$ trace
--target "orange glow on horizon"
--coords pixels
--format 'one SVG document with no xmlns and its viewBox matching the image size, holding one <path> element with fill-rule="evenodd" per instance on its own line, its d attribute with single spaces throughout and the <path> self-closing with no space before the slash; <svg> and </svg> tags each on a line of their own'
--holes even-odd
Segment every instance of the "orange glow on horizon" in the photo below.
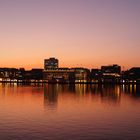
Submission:
<svg viewBox="0 0 140 140">
<path fill-rule="evenodd" d="M 18 1 L 10 1 L 0 2 L 0 15 L 1 19 L 0 34 L 0 67 L 17 67 L 15 68 L 25 67 L 25 69 L 38 68 L 43 68 L 44 59 L 52 57 L 55 57 L 59 59 L 60 65 L 62 67 L 76 67 L 99 68 L 103 65 L 117 64 L 122 66 L 125 70 L 134 66 L 140 66 L 140 58 L 139 54 L 140 50 L 140 44 L 139 40 L 140 32 L 139 28 L 140 22 L 140 1 L 127 1 L 117 0 L 117 2 L 113 1 L 103 2 L 99 2 L 98 0 L 90 1 L 77 1 L 73 0 L 63 1 L 54 0 L 53 2 L 48 0 L 44 1 L 43 0 L 37 1 L 30 0 L 30 2 L 24 1 L 22 3 Z"/>
</svg>

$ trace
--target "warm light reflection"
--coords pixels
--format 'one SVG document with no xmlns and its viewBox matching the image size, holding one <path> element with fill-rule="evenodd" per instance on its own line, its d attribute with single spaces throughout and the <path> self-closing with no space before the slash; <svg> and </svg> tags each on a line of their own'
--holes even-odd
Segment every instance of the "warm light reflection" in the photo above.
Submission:
<svg viewBox="0 0 140 140">
<path fill-rule="evenodd" d="M 89 126 L 94 128 L 90 130 L 97 130 L 104 127 L 112 127 L 111 130 L 116 128 L 115 122 L 118 126 L 119 123 L 123 124 L 124 118 L 127 118 L 130 124 L 130 117 L 132 121 L 135 117 L 135 114 L 137 118 L 139 114 L 131 112 L 139 112 L 139 101 L 140 89 L 138 85 L 134 85 L 134 90 L 131 91 L 130 85 L 124 85 L 124 90 L 121 85 L 115 85 L 81 84 L 70 85 L 66 84 L 58 84 L 30 85 L 1 84 L 0 85 L 0 127 L 1 133 L 6 126 L 10 127 L 5 130 L 9 130 L 8 135 L 13 133 L 21 135 L 20 130 L 31 131 L 32 134 L 37 135 L 37 134 L 33 132 L 39 132 L 43 135 L 50 135 L 55 134 L 63 131 L 68 133 L 72 132 L 69 126 L 74 126 L 74 132 L 80 133 L 79 128 L 85 129 L 85 131 L 89 130 Z M 84 128 L 83 126 L 88 126 L 88 128 Z M 110 126 L 111 122 L 113 124 Z M 127 93 L 131 93 L 131 95 Z"/>
<path fill-rule="evenodd" d="M 121 99 L 121 94 L 129 92 L 133 95 L 137 95 L 139 92 L 139 87 L 135 85 L 121 85 L 123 86 L 115 85 L 110 86 L 104 85 L 100 85 L 96 84 L 90 85 L 84 84 L 66 85 L 52 84 L 54 85 L 49 84 L 45 84 L 44 86 L 40 85 L 39 87 L 38 85 L 32 86 L 19 86 L 15 84 L 1 84 L 0 87 L 0 94 L 1 102 L 4 97 L 7 102 L 8 107 L 7 109 L 14 108 L 18 111 L 23 109 L 23 111 L 26 107 L 28 108 L 27 112 L 32 110 L 37 116 L 37 111 L 39 111 L 41 106 L 45 106 L 46 109 L 51 109 L 55 110 L 56 108 L 60 109 L 60 106 L 63 107 L 63 104 L 67 104 L 71 109 L 73 108 L 72 103 L 76 104 L 76 100 L 81 100 L 85 101 L 89 104 L 93 104 L 110 103 L 108 104 L 115 103 L 119 103 Z M 98 99 L 97 102 L 92 101 L 91 99 Z M 85 103 L 84 108 L 88 107 Z"/>
</svg>

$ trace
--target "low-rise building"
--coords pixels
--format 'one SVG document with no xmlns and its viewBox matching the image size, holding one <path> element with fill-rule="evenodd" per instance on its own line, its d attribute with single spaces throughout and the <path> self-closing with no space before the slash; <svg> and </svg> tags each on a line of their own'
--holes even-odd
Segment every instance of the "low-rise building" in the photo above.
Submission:
<svg viewBox="0 0 140 140">
<path fill-rule="evenodd" d="M 75 78 L 75 83 L 85 83 L 90 82 L 90 70 L 86 68 L 72 68 L 73 72 L 74 70 Z"/>
<path fill-rule="evenodd" d="M 45 82 L 56 83 L 69 83 L 74 82 L 75 79 L 74 70 L 67 68 L 58 68 L 56 69 L 47 69 L 43 71 L 43 79 Z"/>
<path fill-rule="evenodd" d="M 101 82 L 102 74 L 100 69 L 91 69 L 90 78 L 92 83 L 97 83 Z"/>
<path fill-rule="evenodd" d="M 102 77 L 101 81 L 105 83 L 120 83 L 121 77 L 121 66 L 114 64 L 116 65 L 103 66 L 101 67 Z"/>
</svg>

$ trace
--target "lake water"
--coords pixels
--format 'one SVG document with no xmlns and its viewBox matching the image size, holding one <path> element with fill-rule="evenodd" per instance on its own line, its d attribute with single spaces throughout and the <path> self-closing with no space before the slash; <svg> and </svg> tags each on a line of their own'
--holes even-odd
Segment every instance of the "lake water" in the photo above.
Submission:
<svg viewBox="0 0 140 140">
<path fill-rule="evenodd" d="M 56 139 L 63 140 L 86 140 L 90 139 L 95 140 L 118 140 L 122 139 L 125 140 L 140 140 L 140 86 L 132 85 L 79 85 L 81 84 L 73 85 L 34 85 L 30 86 L 14 85 L 16 84 L 11 85 L 7 84 L 3 85 L 1 83 L 0 88 L 0 140 L 42 140 Z"/>
</svg>

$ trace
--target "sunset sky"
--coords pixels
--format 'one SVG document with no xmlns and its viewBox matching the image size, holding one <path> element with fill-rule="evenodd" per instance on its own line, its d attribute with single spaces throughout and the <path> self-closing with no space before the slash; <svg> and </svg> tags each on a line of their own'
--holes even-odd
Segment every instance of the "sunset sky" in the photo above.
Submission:
<svg viewBox="0 0 140 140">
<path fill-rule="evenodd" d="M 140 66 L 140 0 L 0 0 L 0 67 L 25 67 L 26 69 L 37 68 L 43 68 L 43 59 L 51 57 L 55 57 L 59 59 L 61 67 L 77 67 L 98 68 L 102 65 L 119 64 L 125 69 L 135 66 Z"/>
</svg>

